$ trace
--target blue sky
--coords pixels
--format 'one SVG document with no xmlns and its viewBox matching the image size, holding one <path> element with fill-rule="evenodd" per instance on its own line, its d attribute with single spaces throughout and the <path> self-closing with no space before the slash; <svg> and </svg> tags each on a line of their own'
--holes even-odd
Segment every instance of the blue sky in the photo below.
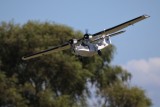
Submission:
<svg viewBox="0 0 160 107">
<path fill-rule="evenodd" d="M 152 99 L 154 104 L 153 107 L 156 107 L 160 105 L 157 99 L 160 99 L 160 94 L 157 89 L 160 89 L 160 79 L 157 77 L 160 77 L 160 41 L 159 43 L 160 37 L 159 33 L 160 25 L 160 11 L 159 13 L 160 7 L 160 1 L 156 0 L 131 0 L 133 1 L 125 0 L 121 1 L 111 0 L 66 0 L 24 0 L 0 0 L 0 22 L 5 21 L 9 21 L 14 20 L 15 23 L 25 24 L 29 20 L 37 20 L 42 22 L 46 21 L 59 23 L 64 24 L 70 26 L 76 30 L 85 31 L 85 29 L 89 29 L 89 33 L 95 33 L 101 30 L 112 27 L 116 25 L 124 22 L 144 14 L 150 15 L 151 17 L 138 23 L 133 26 L 126 28 L 126 33 L 120 35 L 112 38 L 112 42 L 117 48 L 114 59 L 113 64 L 117 64 L 122 66 L 133 74 L 133 84 L 142 87 L 146 92 Z M 152 79 L 156 77 L 156 80 Z M 138 69 L 134 69 L 134 67 Z"/>
</svg>

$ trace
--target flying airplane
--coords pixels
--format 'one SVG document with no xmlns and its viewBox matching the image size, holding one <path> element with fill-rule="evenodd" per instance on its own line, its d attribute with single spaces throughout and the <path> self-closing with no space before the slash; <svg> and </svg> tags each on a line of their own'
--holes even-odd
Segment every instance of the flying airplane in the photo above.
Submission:
<svg viewBox="0 0 160 107">
<path fill-rule="evenodd" d="M 52 48 L 35 53 L 22 57 L 22 60 L 27 60 L 38 57 L 60 51 L 71 48 L 71 49 L 74 53 L 76 55 L 84 57 L 90 57 L 96 54 L 101 55 L 101 50 L 105 48 L 109 45 L 111 44 L 110 36 L 111 37 L 112 37 L 120 34 L 126 32 L 124 31 L 119 31 L 127 27 L 145 19 L 151 17 L 147 15 L 143 15 L 138 17 L 123 23 L 108 29 L 106 29 L 102 31 L 98 32 L 94 34 L 89 34 L 87 31 L 82 38 L 78 39 L 71 39 L 63 44 Z"/>
</svg>

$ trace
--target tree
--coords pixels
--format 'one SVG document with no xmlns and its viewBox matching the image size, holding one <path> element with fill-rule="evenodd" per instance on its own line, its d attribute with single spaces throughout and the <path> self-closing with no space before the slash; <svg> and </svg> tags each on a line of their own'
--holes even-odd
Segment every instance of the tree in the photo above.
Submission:
<svg viewBox="0 0 160 107">
<path fill-rule="evenodd" d="M 17 80 L 15 76 L 13 76 L 9 78 L 5 77 L 7 76 L 2 72 L 0 72 L 0 103 L 1 107 L 6 107 L 4 106 L 8 107 L 13 106 L 20 107 L 24 106 L 22 107 L 27 107 L 26 104 L 26 100 L 21 96 L 20 91 L 19 89 L 18 91 L 18 87 L 17 84 L 16 86 Z"/>
<path fill-rule="evenodd" d="M 143 106 L 151 106 L 151 102 L 149 98 L 145 95 L 144 91 L 137 87 L 129 87 L 128 82 L 131 78 L 131 74 L 124 70 L 118 66 L 114 66 L 110 65 L 113 55 L 115 49 L 113 45 L 110 46 L 102 52 L 102 56 L 95 56 L 91 58 L 79 58 L 73 55 L 70 50 L 66 50 L 49 55 L 33 59 L 26 61 L 21 60 L 22 56 L 39 51 L 66 41 L 72 38 L 80 38 L 83 34 L 79 31 L 75 31 L 71 28 L 67 26 L 48 22 L 43 23 L 34 21 L 29 21 L 23 25 L 14 24 L 13 22 L 5 23 L 7 22 L 2 22 L 0 26 L 0 92 L 2 96 L 0 98 L 0 105 L 8 107 L 9 106 L 44 107 L 48 106 L 49 107 L 74 107 L 87 106 L 87 98 L 90 94 L 90 88 L 88 88 L 87 83 L 91 83 L 97 87 L 97 94 L 103 98 L 101 99 L 105 99 L 104 106 L 120 106 L 119 102 L 126 101 L 130 103 L 120 104 L 123 106 L 134 106 L 138 107 Z"/>
</svg>

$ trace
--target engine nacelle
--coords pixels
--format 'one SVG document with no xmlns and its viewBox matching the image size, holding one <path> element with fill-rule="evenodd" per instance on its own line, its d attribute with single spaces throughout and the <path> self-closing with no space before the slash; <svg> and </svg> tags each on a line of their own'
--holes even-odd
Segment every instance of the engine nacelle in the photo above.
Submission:
<svg viewBox="0 0 160 107">
<path fill-rule="evenodd" d="M 85 34 L 84 37 L 84 39 L 91 39 L 92 37 L 93 36 L 89 34 Z"/>
<path fill-rule="evenodd" d="M 69 40 L 69 42 L 72 46 L 72 44 L 76 44 L 78 42 L 77 39 L 73 39 Z"/>
</svg>

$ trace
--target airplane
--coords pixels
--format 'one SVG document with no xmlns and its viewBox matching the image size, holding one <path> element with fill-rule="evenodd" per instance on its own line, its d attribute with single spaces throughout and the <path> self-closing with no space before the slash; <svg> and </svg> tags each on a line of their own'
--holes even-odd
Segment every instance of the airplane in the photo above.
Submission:
<svg viewBox="0 0 160 107">
<path fill-rule="evenodd" d="M 111 37 L 124 33 L 126 31 L 119 31 L 127 27 L 145 19 L 151 17 L 147 15 L 143 15 L 138 17 L 123 23 L 105 30 L 98 32 L 94 34 L 88 34 L 87 30 L 86 32 L 82 38 L 78 39 L 71 39 L 63 44 L 55 47 L 51 48 L 35 53 L 22 57 L 22 60 L 27 60 L 38 57 L 60 51 L 71 48 L 70 49 L 74 52 L 73 53 L 76 55 L 84 57 L 90 57 L 96 54 L 101 55 L 102 55 L 101 50 L 105 48 L 109 45 L 111 44 L 110 36 Z"/>
</svg>

